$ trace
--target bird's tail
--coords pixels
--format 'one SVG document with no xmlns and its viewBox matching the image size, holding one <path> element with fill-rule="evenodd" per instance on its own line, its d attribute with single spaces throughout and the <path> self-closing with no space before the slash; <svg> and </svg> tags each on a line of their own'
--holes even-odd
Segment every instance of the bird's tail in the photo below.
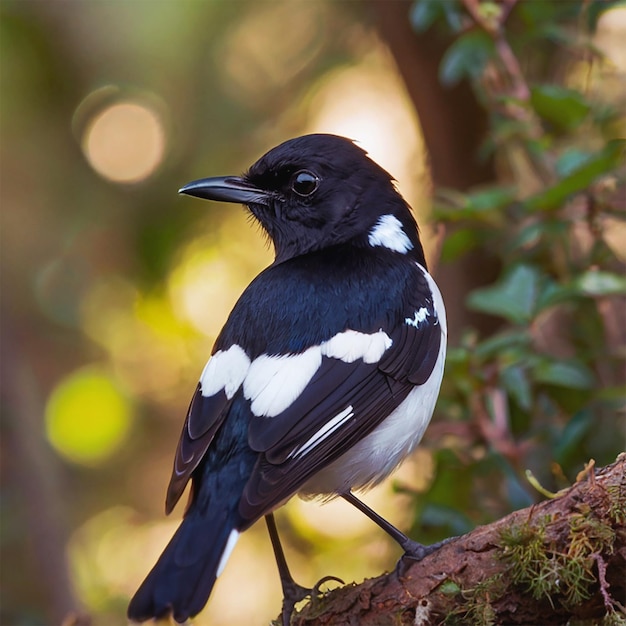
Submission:
<svg viewBox="0 0 626 626">
<path fill-rule="evenodd" d="M 222 510 L 218 516 L 192 508 L 184 519 L 157 562 L 130 602 L 128 609 L 128 618 L 137 622 L 163 617 L 171 613 L 177 622 L 183 622 L 201 611 L 207 602 L 216 580 L 220 574 L 235 544 L 239 534 L 235 527 L 235 519 L 229 520 Z"/>
</svg>

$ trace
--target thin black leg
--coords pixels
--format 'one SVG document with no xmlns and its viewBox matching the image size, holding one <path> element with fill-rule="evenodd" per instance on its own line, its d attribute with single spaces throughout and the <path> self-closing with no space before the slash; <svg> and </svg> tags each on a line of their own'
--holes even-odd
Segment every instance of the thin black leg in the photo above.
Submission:
<svg viewBox="0 0 626 626">
<path fill-rule="evenodd" d="M 387 533 L 401 546 L 405 553 L 404 557 L 419 561 L 428 555 L 434 552 L 451 539 L 448 539 L 429 546 L 426 546 L 411 539 L 382 517 L 355 496 L 349 491 L 341 495 L 343 498 L 362 512 Z"/>
<path fill-rule="evenodd" d="M 292 613 L 296 604 L 300 601 L 309 596 L 315 598 L 319 592 L 319 588 L 322 584 L 331 580 L 344 584 L 344 581 L 334 576 L 328 576 L 324 577 L 317 582 L 313 588 L 306 588 L 296 583 L 290 573 L 279 537 L 274 517 L 270 512 L 265 518 L 279 572 L 283 594 L 282 618 L 283 626 L 289 626 Z"/>
<path fill-rule="evenodd" d="M 295 582 L 289 570 L 281 543 L 279 537 L 273 513 L 269 513 L 265 518 L 279 573 L 283 594 L 282 618 L 283 626 L 289 626 L 290 618 L 296 603 L 309 596 L 312 590 L 301 586 Z"/>
</svg>

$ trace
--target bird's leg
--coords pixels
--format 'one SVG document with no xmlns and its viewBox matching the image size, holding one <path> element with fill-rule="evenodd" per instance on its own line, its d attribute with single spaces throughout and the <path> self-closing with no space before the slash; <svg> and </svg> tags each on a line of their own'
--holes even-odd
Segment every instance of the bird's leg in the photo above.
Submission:
<svg viewBox="0 0 626 626">
<path fill-rule="evenodd" d="M 269 513 L 265 518 L 279 573 L 283 595 L 282 618 L 283 626 L 289 626 L 290 618 L 296 603 L 308 596 L 312 591 L 296 583 L 290 573 L 279 537 L 273 513 Z"/>
<path fill-rule="evenodd" d="M 405 552 L 399 564 L 406 558 L 417 561 L 421 560 L 428 555 L 436 551 L 443 545 L 452 539 L 447 539 L 432 545 L 426 546 L 411 539 L 382 517 L 360 500 L 350 491 L 341 494 L 343 498 L 362 512 L 393 538 L 401 547 Z"/>
<path fill-rule="evenodd" d="M 313 588 L 306 588 L 296 583 L 290 573 L 279 537 L 274 517 L 270 512 L 265 518 L 277 565 L 279 572 L 283 594 L 282 618 L 283 626 L 289 626 L 291 615 L 294 609 L 296 603 L 309 596 L 316 596 L 319 592 L 319 587 L 325 582 L 332 580 L 345 584 L 343 580 L 333 576 L 327 576 L 319 580 Z"/>
</svg>

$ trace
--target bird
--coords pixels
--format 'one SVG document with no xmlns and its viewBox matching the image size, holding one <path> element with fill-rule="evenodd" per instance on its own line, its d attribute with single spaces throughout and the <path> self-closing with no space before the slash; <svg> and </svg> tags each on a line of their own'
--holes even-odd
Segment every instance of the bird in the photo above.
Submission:
<svg viewBox="0 0 626 626">
<path fill-rule="evenodd" d="M 170 615 L 180 623 L 202 611 L 240 535 L 264 516 L 276 557 L 283 594 L 282 622 L 287 626 L 296 603 L 314 590 L 296 584 L 289 571 L 275 524 L 274 511 L 295 495 L 324 500 L 341 497 L 359 509 L 400 543 L 406 557 L 418 560 L 438 547 L 418 544 L 381 517 L 354 494 L 379 484 L 416 448 L 433 414 L 443 376 L 447 333 L 445 307 L 439 288 L 428 271 L 418 226 L 394 179 L 353 140 L 321 132 L 290 139 L 267 152 L 242 175 L 205 178 L 184 185 L 178 193 L 207 200 L 242 204 L 267 235 L 274 247 L 274 261 L 244 289 L 217 338 L 191 400 L 179 440 L 166 499 L 166 513 L 170 513 L 191 480 L 190 497 L 181 524 L 129 604 L 127 615 L 134 623 Z"/>
</svg>

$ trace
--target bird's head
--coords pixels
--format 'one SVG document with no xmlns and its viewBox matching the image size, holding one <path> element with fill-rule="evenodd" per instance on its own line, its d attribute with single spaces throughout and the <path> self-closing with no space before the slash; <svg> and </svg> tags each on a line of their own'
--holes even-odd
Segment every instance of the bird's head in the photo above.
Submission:
<svg viewBox="0 0 626 626">
<path fill-rule="evenodd" d="M 349 242 L 359 246 L 381 246 L 403 254 L 410 254 L 423 263 L 423 254 L 415 221 L 408 205 L 397 191 L 391 176 L 368 157 L 364 151 L 348 139 L 330 134 L 312 134 L 289 140 L 272 149 L 262 157 L 242 176 L 207 178 L 192 182 L 180 188 L 180 193 L 212 200 L 245 204 L 273 241 L 277 262 L 335 245 Z"/>
</svg>

